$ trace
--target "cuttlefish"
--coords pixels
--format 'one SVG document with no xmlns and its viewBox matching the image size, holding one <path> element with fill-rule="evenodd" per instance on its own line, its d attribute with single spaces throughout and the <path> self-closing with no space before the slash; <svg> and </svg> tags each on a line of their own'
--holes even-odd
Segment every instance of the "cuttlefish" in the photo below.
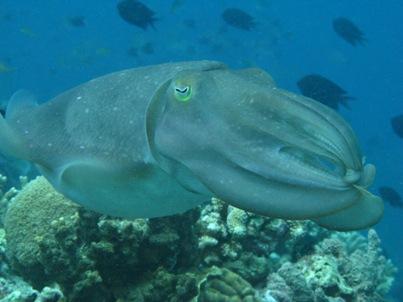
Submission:
<svg viewBox="0 0 403 302">
<path fill-rule="evenodd" d="M 130 218 L 147 218 L 165 216 L 183 212 L 216 196 L 236 207 L 267 216 L 288 219 L 310 219 L 329 229 L 350 230 L 366 228 L 378 222 L 383 212 L 383 201 L 366 190 L 375 177 L 375 166 L 365 163 L 351 127 L 332 109 L 316 101 L 278 88 L 269 74 L 258 68 L 230 70 L 223 63 L 212 61 L 195 61 L 163 64 L 119 71 L 92 80 L 65 92 L 38 106 L 25 91 L 18 92 L 11 98 L 4 118 L 0 117 L 0 150 L 4 153 L 35 163 L 54 188 L 72 200 L 100 213 Z"/>
</svg>

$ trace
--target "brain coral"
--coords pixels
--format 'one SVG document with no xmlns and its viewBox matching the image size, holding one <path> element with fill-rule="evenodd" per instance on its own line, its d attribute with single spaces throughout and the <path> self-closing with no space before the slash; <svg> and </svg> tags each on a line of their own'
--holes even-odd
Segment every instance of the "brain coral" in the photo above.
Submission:
<svg viewBox="0 0 403 302">
<path fill-rule="evenodd" d="M 8 210 L 5 217 L 5 225 L 7 244 L 7 253 L 12 264 L 15 268 L 19 268 L 33 279 L 40 280 L 44 275 L 45 267 L 41 261 L 41 242 L 45 240 L 51 240 L 55 241 L 53 229 L 54 225 L 59 223 L 78 219 L 78 206 L 72 203 L 55 191 L 47 181 L 42 177 L 38 177 L 25 186 L 23 190 L 10 202 Z"/>
</svg>

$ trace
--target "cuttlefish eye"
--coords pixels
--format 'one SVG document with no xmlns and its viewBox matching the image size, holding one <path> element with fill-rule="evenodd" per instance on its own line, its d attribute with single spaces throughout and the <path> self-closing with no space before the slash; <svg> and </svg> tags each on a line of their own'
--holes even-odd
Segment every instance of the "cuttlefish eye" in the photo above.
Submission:
<svg viewBox="0 0 403 302">
<path fill-rule="evenodd" d="M 189 101 L 191 97 L 192 93 L 192 90 L 190 85 L 176 84 L 174 87 L 174 93 L 175 97 L 178 101 L 185 102 Z"/>
</svg>

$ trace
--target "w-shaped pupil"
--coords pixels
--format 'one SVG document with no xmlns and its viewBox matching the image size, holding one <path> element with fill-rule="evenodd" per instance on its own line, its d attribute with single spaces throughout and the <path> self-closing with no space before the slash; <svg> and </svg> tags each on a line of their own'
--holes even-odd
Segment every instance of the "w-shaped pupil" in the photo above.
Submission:
<svg viewBox="0 0 403 302">
<path fill-rule="evenodd" d="M 178 88 L 176 88 L 176 91 L 180 93 L 184 93 L 188 91 L 188 87 L 186 87 L 182 89 Z"/>
</svg>

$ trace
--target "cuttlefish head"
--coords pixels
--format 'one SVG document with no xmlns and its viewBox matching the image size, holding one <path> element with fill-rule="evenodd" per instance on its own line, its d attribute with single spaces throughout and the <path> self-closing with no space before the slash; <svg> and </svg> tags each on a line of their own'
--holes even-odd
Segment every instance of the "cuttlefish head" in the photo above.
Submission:
<svg viewBox="0 0 403 302">
<path fill-rule="evenodd" d="M 181 72 L 158 89 L 149 105 L 146 126 L 151 152 L 160 165 L 191 190 L 202 193 L 209 192 L 237 207 L 268 216 L 289 219 L 311 219 L 328 228 L 343 230 L 361 229 L 376 223 L 382 215 L 383 205 L 382 200 L 365 190 L 374 181 L 375 169 L 373 165 L 365 164 L 352 129 L 336 112 L 315 101 L 277 88 L 268 74 L 258 69 L 235 71 L 219 69 L 214 70 Z"/>
</svg>

